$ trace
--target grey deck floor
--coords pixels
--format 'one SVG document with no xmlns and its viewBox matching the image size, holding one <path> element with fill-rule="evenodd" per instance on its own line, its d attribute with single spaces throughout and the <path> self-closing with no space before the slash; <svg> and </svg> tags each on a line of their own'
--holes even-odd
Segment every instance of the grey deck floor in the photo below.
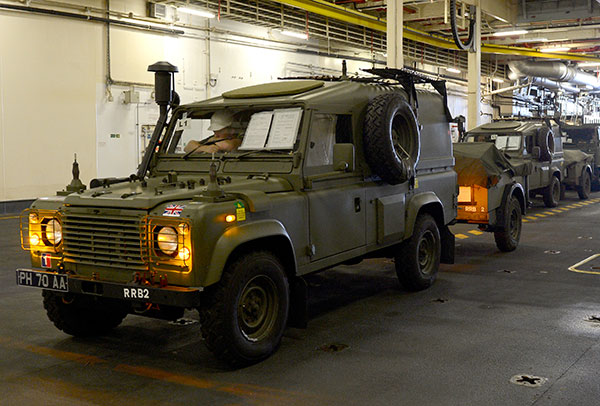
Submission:
<svg viewBox="0 0 600 406">
<path fill-rule="evenodd" d="M 457 240 L 457 260 L 455 265 L 444 265 L 435 286 L 420 293 L 408 293 L 398 285 L 391 260 L 367 260 L 356 266 L 342 266 L 310 277 L 310 322 L 307 330 L 288 329 L 278 352 L 266 361 L 245 369 L 231 370 L 216 361 L 203 345 L 198 323 L 181 326 L 130 315 L 112 334 L 92 339 L 74 339 L 57 330 L 45 316 L 39 290 L 15 287 L 15 268 L 29 265 L 28 255 L 20 250 L 16 218 L 0 218 L 0 381 L 2 405 L 398 405 L 597 405 L 600 401 L 600 324 L 587 320 L 600 314 L 600 274 L 571 273 L 568 268 L 600 251 L 600 193 L 593 194 L 591 203 L 555 213 L 537 204 L 530 212 L 518 250 L 504 255 L 497 250 L 491 234 L 473 235 L 474 226 L 454 225 L 453 232 L 469 238 Z M 547 381 L 537 388 L 510 383 L 515 375 L 544 377 Z M 578 267 L 583 270 L 600 273 L 600 258 Z M 581 203 L 571 191 L 560 207 Z M 197 315 L 191 312 L 185 316 L 197 320 Z"/>
</svg>

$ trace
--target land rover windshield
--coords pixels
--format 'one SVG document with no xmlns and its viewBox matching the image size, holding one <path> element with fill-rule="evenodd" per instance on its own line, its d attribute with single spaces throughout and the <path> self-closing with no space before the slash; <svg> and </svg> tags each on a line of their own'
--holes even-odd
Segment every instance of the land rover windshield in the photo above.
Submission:
<svg viewBox="0 0 600 406">
<path fill-rule="evenodd" d="M 223 156 L 249 156 L 275 152 L 279 155 L 291 154 L 298 147 L 299 133 L 303 116 L 303 109 L 299 107 L 280 107 L 257 109 L 227 108 L 218 110 L 206 111 L 187 110 L 183 109 L 175 113 L 159 149 L 160 156 L 184 159 L 211 158 L 213 153 Z"/>
<path fill-rule="evenodd" d="M 515 134 L 473 134 L 469 133 L 466 140 L 468 142 L 485 142 L 494 143 L 497 148 L 502 151 L 509 152 L 514 152 L 519 151 L 521 147 L 522 139 L 521 135 Z"/>
</svg>

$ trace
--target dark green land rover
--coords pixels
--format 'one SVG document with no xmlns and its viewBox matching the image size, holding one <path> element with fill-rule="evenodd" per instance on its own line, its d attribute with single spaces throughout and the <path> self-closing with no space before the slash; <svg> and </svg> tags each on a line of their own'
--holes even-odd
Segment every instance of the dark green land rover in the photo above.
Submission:
<svg viewBox="0 0 600 406">
<path fill-rule="evenodd" d="M 86 191 L 75 169 L 73 184 L 57 196 L 37 199 L 21 218 L 22 246 L 31 252 L 31 268 L 17 270 L 17 284 L 42 288 L 44 306 L 51 321 L 62 331 L 78 337 L 105 333 L 131 314 L 174 320 L 182 316 L 184 309 L 198 309 L 205 344 L 220 358 L 234 365 L 254 363 L 271 355 L 279 345 L 285 327 L 306 325 L 307 288 L 303 275 L 370 257 L 394 257 L 397 275 L 408 290 L 425 289 L 434 282 L 440 261 L 453 261 L 454 239 L 447 226 L 457 217 L 457 190 L 444 83 L 396 69 L 373 70 L 374 78 L 330 78 L 290 80 L 238 89 L 205 101 L 179 106 L 171 85 L 177 68 L 163 61 L 148 68 L 156 74 L 156 101 L 160 108 L 159 121 L 137 173 L 125 178 L 94 179 Z M 200 152 L 224 141 L 216 135 L 223 125 L 232 130 L 226 138 L 236 147 L 226 151 Z"/>
</svg>

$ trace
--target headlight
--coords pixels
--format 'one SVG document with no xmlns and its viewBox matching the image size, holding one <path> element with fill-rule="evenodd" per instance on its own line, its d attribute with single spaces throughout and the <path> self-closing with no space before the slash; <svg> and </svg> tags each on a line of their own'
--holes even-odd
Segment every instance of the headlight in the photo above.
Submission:
<svg viewBox="0 0 600 406">
<path fill-rule="evenodd" d="M 51 218 L 45 225 L 42 229 L 42 233 L 43 239 L 46 244 L 55 246 L 59 244 L 62 240 L 62 227 L 60 223 L 57 219 Z"/>
<path fill-rule="evenodd" d="M 157 243 L 159 248 L 164 254 L 169 255 L 173 255 L 177 251 L 178 245 L 178 233 L 174 228 L 170 227 L 161 227 L 157 235 Z"/>
</svg>

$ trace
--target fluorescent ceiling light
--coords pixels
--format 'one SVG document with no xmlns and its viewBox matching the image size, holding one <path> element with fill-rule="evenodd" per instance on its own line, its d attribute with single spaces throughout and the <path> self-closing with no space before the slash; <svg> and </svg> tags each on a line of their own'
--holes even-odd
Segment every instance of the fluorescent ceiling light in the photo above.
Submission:
<svg viewBox="0 0 600 406">
<path fill-rule="evenodd" d="M 504 80 L 500 78 L 492 78 L 492 81 L 498 83 L 504 83 Z"/>
<path fill-rule="evenodd" d="M 589 67 L 600 66 L 600 61 L 598 62 L 588 62 L 580 63 L 576 66 L 581 67 Z"/>
<path fill-rule="evenodd" d="M 305 33 L 293 31 L 284 30 L 280 32 L 283 35 L 301 39 L 306 40 L 308 40 L 308 35 Z"/>
<path fill-rule="evenodd" d="M 526 30 L 514 30 L 510 31 L 502 31 L 496 32 L 491 35 L 495 36 L 511 36 L 520 35 L 528 33 L 528 31 Z"/>
<path fill-rule="evenodd" d="M 585 85 L 585 88 L 589 90 L 593 90 L 594 88 L 593 86 L 589 85 Z"/>
<path fill-rule="evenodd" d="M 553 52 L 565 52 L 570 50 L 572 48 L 568 47 L 550 47 L 548 48 L 540 48 L 540 52 L 548 53 Z"/>
<path fill-rule="evenodd" d="M 184 7 L 181 7 L 177 9 L 180 12 L 195 15 L 207 18 L 214 18 L 215 14 L 211 12 L 203 10 Z"/>
<path fill-rule="evenodd" d="M 517 43 L 521 43 L 538 42 L 546 42 L 549 40 L 546 38 L 519 38 L 521 39 L 517 39 L 513 42 Z"/>
<path fill-rule="evenodd" d="M 446 67 L 445 70 L 452 73 L 461 73 L 461 70 L 460 70 L 456 68 L 450 67 Z"/>
</svg>

